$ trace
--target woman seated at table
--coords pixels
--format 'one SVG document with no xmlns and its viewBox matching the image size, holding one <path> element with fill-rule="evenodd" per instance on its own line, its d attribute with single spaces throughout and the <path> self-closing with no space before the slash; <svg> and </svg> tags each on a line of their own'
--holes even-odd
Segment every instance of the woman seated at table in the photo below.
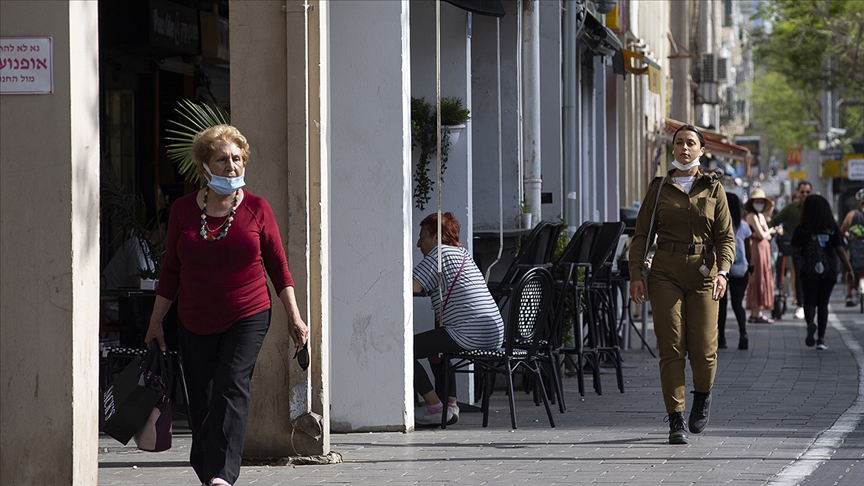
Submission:
<svg viewBox="0 0 864 486">
<path fill-rule="evenodd" d="M 435 391 L 444 389 L 443 365 L 438 353 L 457 353 L 469 350 L 496 349 L 502 345 L 504 329 L 501 315 L 473 258 L 459 241 L 460 225 L 454 215 L 450 212 L 442 214 L 441 227 L 442 289 L 439 293 L 438 268 L 438 213 L 429 214 L 420 224 L 421 230 L 417 245 L 425 257 L 413 270 L 413 292 L 430 292 L 436 323 L 435 329 L 414 335 L 414 352 L 415 362 L 414 383 L 415 391 L 423 397 L 426 408 L 415 413 L 415 422 L 419 425 L 436 425 L 441 423 L 442 403 Z M 456 403 L 455 374 L 448 375 L 450 395 L 448 399 L 447 425 L 452 425 L 458 421 L 459 409 Z M 428 357 L 435 379 L 434 388 L 419 360 Z"/>
</svg>

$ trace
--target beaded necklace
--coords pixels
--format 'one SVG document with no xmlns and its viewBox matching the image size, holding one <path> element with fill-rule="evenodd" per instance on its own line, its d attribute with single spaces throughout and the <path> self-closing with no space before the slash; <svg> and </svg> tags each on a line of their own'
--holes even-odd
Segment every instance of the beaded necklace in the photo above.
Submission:
<svg viewBox="0 0 864 486">
<path fill-rule="evenodd" d="M 206 209 L 209 191 L 209 187 L 206 186 L 203 201 L 203 205 L 200 224 L 201 228 L 199 233 L 203 239 L 210 242 L 217 241 L 225 237 L 230 227 L 235 215 L 239 200 L 239 190 L 235 191 L 232 206 L 228 215 L 221 225 L 214 230 L 209 228 L 206 221 L 207 215 L 207 211 Z M 209 232 L 214 233 L 222 229 L 218 236 L 213 236 L 206 234 Z"/>
</svg>

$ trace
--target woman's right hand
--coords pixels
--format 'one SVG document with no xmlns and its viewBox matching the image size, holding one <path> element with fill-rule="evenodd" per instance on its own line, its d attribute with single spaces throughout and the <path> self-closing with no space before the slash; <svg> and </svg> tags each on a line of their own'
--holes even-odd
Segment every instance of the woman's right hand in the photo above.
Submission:
<svg viewBox="0 0 864 486">
<path fill-rule="evenodd" d="M 145 345 L 149 348 L 150 342 L 155 338 L 160 348 L 164 353 L 167 349 L 164 338 L 164 332 L 162 326 L 161 320 L 159 321 L 151 321 L 151 322 L 145 335 L 145 340 L 144 338 Z"/>
<path fill-rule="evenodd" d="M 644 297 L 645 299 L 643 282 L 640 280 L 631 280 L 630 285 L 630 297 L 633 302 L 637 304 L 642 304 Z"/>
</svg>

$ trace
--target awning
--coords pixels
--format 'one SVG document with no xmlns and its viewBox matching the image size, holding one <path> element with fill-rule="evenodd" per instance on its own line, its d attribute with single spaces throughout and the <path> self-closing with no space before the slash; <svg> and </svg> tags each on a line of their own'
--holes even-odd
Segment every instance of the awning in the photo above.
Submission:
<svg viewBox="0 0 864 486">
<path fill-rule="evenodd" d="M 706 151 L 711 153 L 712 155 L 747 162 L 748 168 L 752 157 L 750 150 L 745 147 L 726 142 L 727 137 L 722 134 L 697 127 L 705 138 L 706 144 Z M 660 138 L 671 141 L 675 131 L 686 123 L 672 119 L 664 118 L 665 130 L 660 134 Z"/>
<path fill-rule="evenodd" d="M 661 70 L 660 65 L 642 53 L 637 52 L 626 49 L 622 49 L 623 67 L 627 71 L 637 75 L 647 74 L 649 77 L 649 90 L 657 94 L 661 94 L 662 85 L 661 74 Z M 633 60 L 642 62 L 643 66 L 633 66 Z"/>
<path fill-rule="evenodd" d="M 479 15 L 485 15 L 495 17 L 503 17 L 506 13 L 500 0 L 443 0 L 457 7 Z"/>
</svg>

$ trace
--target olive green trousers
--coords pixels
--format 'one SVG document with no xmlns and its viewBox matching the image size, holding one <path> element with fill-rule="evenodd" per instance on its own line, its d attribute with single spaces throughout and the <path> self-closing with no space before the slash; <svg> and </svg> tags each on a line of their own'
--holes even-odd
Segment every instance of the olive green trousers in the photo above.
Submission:
<svg viewBox="0 0 864 486">
<path fill-rule="evenodd" d="M 659 348 L 661 385 L 667 413 L 685 412 L 685 359 L 689 357 L 695 391 L 707 392 L 712 389 L 715 377 L 718 339 L 717 324 L 719 305 L 712 298 L 712 280 L 717 271 L 712 258 L 703 260 L 703 256 L 657 251 L 654 258 L 649 283 L 649 290 L 655 334 Z M 704 261 L 711 270 L 709 276 L 703 276 L 699 270 Z"/>
</svg>

